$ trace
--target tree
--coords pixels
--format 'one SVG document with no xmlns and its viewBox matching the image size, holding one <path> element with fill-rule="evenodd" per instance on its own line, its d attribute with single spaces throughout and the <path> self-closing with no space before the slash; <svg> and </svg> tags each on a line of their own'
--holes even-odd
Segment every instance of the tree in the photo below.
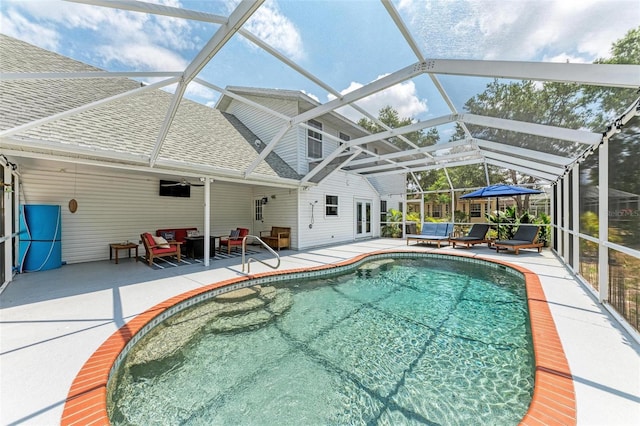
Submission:
<svg viewBox="0 0 640 426">
<path fill-rule="evenodd" d="M 388 105 L 379 110 L 378 120 L 390 128 L 398 128 L 412 124 L 413 120 L 410 118 L 400 118 L 397 111 Z M 435 144 L 440 139 L 436 129 L 431 129 L 426 132 L 421 130 L 404 134 L 404 138 L 421 147 Z M 387 130 L 375 122 L 366 118 L 362 118 L 358 122 L 359 125 L 374 134 Z M 401 149 L 409 149 L 412 147 L 399 137 L 393 137 L 386 140 L 395 145 Z"/>
<path fill-rule="evenodd" d="M 433 128 L 426 130 L 419 130 L 402 135 L 408 140 L 420 147 L 433 145 L 437 143 L 440 138 L 437 129 Z M 378 119 L 383 123 L 390 128 L 397 128 L 409 125 L 413 122 L 411 118 L 400 118 L 398 112 L 390 106 L 386 106 L 379 110 Z M 359 125 L 374 134 L 387 130 L 370 119 L 363 118 L 358 121 Z M 401 149 L 412 149 L 412 147 L 400 138 L 395 137 L 387 139 L 389 142 Z M 412 177 L 407 177 L 407 187 L 410 189 L 415 186 Z M 422 175 L 428 174 L 428 172 L 419 172 L 415 174 L 420 182 Z"/>
</svg>

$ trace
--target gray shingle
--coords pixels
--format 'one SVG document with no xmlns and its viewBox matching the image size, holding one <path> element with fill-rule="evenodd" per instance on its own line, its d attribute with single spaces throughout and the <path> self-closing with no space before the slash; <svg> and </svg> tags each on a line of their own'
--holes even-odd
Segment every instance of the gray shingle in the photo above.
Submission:
<svg viewBox="0 0 640 426">
<path fill-rule="evenodd" d="M 72 116 L 68 116 L 24 131 L 16 135 L 48 143 L 81 146 L 105 152 L 150 155 L 172 98 L 171 94 L 161 90 L 154 90 L 110 102 Z M 253 142 L 257 138 L 235 117 L 183 98 L 159 154 L 159 158 L 241 172 L 258 157 L 258 152 Z M 140 83 L 126 78 L 5 80 L 0 82 L 0 129 L 4 130 L 140 87 Z M 0 34 L 1 72 L 54 72 L 101 71 L 90 66 L 11 38 Z M 268 176 L 300 179 L 296 172 L 272 152 L 265 161 L 261 162 L 254 172 Z"/>
</svg>

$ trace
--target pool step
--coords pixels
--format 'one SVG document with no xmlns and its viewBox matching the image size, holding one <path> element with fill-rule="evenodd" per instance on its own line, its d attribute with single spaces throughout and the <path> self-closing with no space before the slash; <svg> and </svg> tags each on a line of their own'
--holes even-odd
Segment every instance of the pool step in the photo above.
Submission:
<svg viewBox="0 0 640 426">
<path fill-rule="evenodd" d="M 151 331 L 136 347 L 128 356 L 127 365 L 137 365 L 160 360 L 174 355 L 200 332 L 229 332 L 262 325 L 270 321 L 287 310 L 294 301 L 290 290 L 256 286 L 252 288 L 238 290 L 216 297 L 211 301 L 192 308 L 183 313 L 179 313 L 166 320 L 164 324 Z"/>
<path fill-rule="evenodd" d="M 236 331 L 261 325 L 271 320 L 285 312 L 293 304 L 293 298 L 290 291 L 280 291 L 277 296 L 272 299 L 272 302 L 264 304 L 261 308 L 230 316 L 221 316 L 215 321 L 210 324 L 206 329 L 216 332 L 225 332 Z"/>
</svg>

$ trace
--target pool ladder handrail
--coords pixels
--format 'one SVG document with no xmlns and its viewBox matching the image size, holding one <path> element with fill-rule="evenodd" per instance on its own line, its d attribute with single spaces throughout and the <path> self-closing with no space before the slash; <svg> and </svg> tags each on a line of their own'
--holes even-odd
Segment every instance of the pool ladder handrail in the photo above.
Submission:
<svg viewBox="0 0 640 426">
<path fill-rule="evenodd" d="M 259 259 L 249 257 L 246 262 L 247 268 L 247 273 L 250 273 L 250 262 L 253 260 L 257 261 L 262 264 L 273 269 L 278 269 L 280 265 L 280 256 L 269 246 L 259 237 L 254 235 L 246 235 L 242 241 L 242 272 L 245 273 L 245 261 L 246 245 L 246 241 L 249 237 L 253 238 L 259 242 L 270 252 L 276 257 L 277 261 L 276 265 L 271 265 Z"/>
</svg>

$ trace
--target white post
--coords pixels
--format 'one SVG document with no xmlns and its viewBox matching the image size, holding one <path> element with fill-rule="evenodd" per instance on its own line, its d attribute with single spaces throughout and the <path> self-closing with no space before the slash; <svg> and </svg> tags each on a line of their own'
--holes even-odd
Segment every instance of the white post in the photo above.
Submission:
<svg viewBox="0 0 640 426">
<path fill-rule="evenodd" d="M 566 265 L 569 263 L 569 256 L 570 252 L 569 247 L 569 243 L 570 215 L 570 199 L 569 197 L 571 180 L 568 173 L 566 176 L 562 178 L 563 188 L 563 201 L 562 205 L 563 225 L 563 249 L 562 256 Z"/>
<path fill-rule="evenodd" d="M 563 233 L 562 226 L 563 216 L 562 194 L 563 190 L 562 179 L 556 185 L 556 194 L 555 198 L 557 217 L 555 218 L 557 227 L 557 232 L 556 251 L 559 256 L 563 256 Z"/>
<path fill-rule="evenodd" d="M 12 230 L 14 206 L 13 200 L 15 199 L 13 192 L 5 191 L 3 187 L 3 193 L 4 225 L 3 223 L 4 234 L 7 238 L 4 243 L 4 257 L 3 261 L 4 269 L 5 282 L 9 282 L 12 281 L 13 271 L 13 264 L 14 240 L 12 237 Z M 11 185 L 13 182 L 13 178 L 11 166 L 6 163 L 3 168 L 4 178 L 3 183 Z M 4 188 L 12 188 L 10 186 Z M 4 283 L 0 283 L 1 286 Z"/>
<path fill-rule="evenodd" d="M 573 232 L 572 237 L 573 254 L 572 259 L 572 264 L 574 272 L 579 273 L 580 271 L 580 240 L 578 235 L 579 231 L 579 220 L 580 216 L 579 211 L 579 184 L 580 168 L 578 164 L 573 170 L 572 189 L 572 225 L 571 227 Z"/>
<path fill-rule="evenodd" d="M 609 271 L 608 258 L 608 248 L 604 245 L 608 240 L 608 142 L 607 138 L 603 138 L 603 144 L 598 148 L 599 156 L 599 184 L 598 188 L 599 202 L 598 208 L 599 228 L 599 242 L 598 259 L 599 281 L 599 301 L 604 302 L 608 300 Z"/>
<path fill-rule="evenodd" d="M 204 255 L 204 266 L 208 267 L 210 263 L 210 221 L 210 191 L 211 187 L 209 178 L 205 176 L 204 185 L 204 237 L 203 241 Z"/>
</svg>

